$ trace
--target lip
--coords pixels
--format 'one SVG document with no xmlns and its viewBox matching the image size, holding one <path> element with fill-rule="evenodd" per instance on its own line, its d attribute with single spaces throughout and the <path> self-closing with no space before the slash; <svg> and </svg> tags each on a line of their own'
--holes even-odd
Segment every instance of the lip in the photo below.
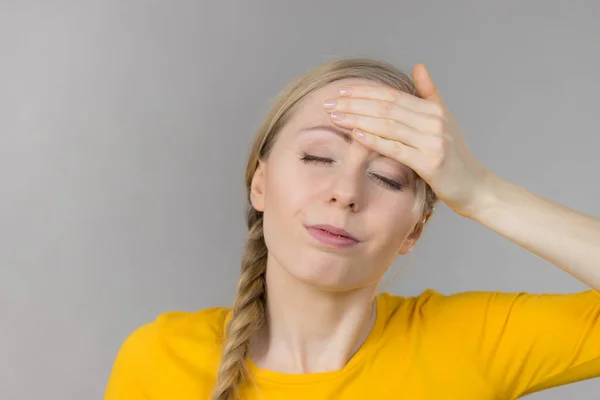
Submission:
<svg viewBox="0 0 600 400">
<path fill-rule="evenodd" d="M 350 248 L 356 246 L 360 241 L 354 237 L 348 232 L 343 229 L 328 225 L 313 225 L 305 227 L 313 238 L 326 245 L 337 248 Z"/>
</svg>

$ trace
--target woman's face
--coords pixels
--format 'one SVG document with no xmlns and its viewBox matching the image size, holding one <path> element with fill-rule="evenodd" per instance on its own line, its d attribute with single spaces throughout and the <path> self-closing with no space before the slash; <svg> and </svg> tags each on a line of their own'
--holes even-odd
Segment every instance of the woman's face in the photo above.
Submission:
<svg viewBox="0 0 600 400">
<path fill-rule="evenodd" d="M 314 92 L 304 100 L 296 113 L 281 131 L 268 158 L 261 162 L 252 182 L 252 204 L 258 210 L 264 212 L 264 234 L 269 253 L 269 268 L 282 268 L 299 280 L 330 290 L 348 290 L 373 284 L 381 279 L 397 255 L 409 252 L 419 237 L 414 229 L 421 216 L 416 206 L 415 175 L 408 167 L 371 151 L 351 139 L 349 131 L 335 127 L 323 107 L 324 100 L 338 97 L 340 88 L 346 84 L 374 84 L 365 80 L 348 79 L 332 83 Z"/>
</svg>

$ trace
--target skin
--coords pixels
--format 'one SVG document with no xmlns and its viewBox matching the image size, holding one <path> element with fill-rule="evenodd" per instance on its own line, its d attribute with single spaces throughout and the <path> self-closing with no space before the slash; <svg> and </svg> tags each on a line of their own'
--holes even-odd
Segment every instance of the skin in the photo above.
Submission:
<svg viewBox="0 0 600 400">
<path fill-rule="evenodd" d="M 340 370 L 365 340 L 374 323 L 373 301 L 379 282 L 397 254 L 409 253 L 419 238 L 422 217 L 415 206 L 414 171 L 432 186 L 438 197 L 457 213 L 480 223 L 547 260 L 596 290 L 600 290 L 600 221 L 542 198 L 491 173 L 473 157 L 456 122 L 443 102 L 434 83 L 423 65 L 417 65 L 412 72 L 419 98 L 365 80 L 345 80 L 330 84 L 312 94 L 280 134 L 269 158 L 261 162 L 252 182 L 251 201 L 256 209 L 264 212 L 265 239 L 269 250 L 267 273 L 269 323 L 251 344 L 251 358 L 260 367 L 281 372 L 300 373 Z M 337 249 L 325 246 L 307 234 L 306 225 L 322 223 L 344 228 L 361 241 L 351 249 Z M 317 125 L 336 126 L 351 134 L 354 140 L 347 140 L 325 128 L 303 131 Z M 331 159 L 331 163 L 304 164 L 301 160 L 304 152 Z M 406 183 L 401 191 L 385 186 L 377 176 Z"/>
<path fill-rule="evenodd" d="M 413 248 L 420 233 L 415 228 L 422 217 L 415 206 L 414 172 L 402 164 L 367 148 L 351 138 L 350 130 L 340 129 L 335 133 L 329 129 L 336 129 L 322 105 L 325 99 L 338 94 L 342 85 L 369 83 L 361 80 L 344 80 L 325 86 L 304 100 L 300 109 L 282 130 L 267 160 L 262 161 L 252 183 L 252 202 L 255 208 L 264 212 L 264 233 L 269 252 L 267 272 L 269 323 L 269 331 L 262 334 L 268 340 L 256 349 L 252 358 L 262 367 L 283 372 L 326 371 L 340 369 L 366 337 L 373 323 L 372 304 L 379 282 L 398 254 L 406 254 Z M 346 230 L 361 242 L 351 249 L 332 248 L 314 239 L 305 227 L 315 224 L 328 224 Z M 300 159 L 306 154 L 332 160 L 306 163 Z M 388 185 L 388 180 L 405 183 L 402 189 Z"/>
</svg>

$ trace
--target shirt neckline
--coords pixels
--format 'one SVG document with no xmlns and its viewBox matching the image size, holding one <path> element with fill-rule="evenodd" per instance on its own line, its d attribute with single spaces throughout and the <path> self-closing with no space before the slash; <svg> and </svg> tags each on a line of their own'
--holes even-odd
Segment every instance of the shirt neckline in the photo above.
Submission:
<svg viewBox="0 0 600 400">
<path fill-rule="evenodd" d="M 287 384 L 301 384 L 321 382 L 338 378 L 348 373 L 359 365 L 363 363 L 364 359 L 375 351 L 385 325 L 386 315 L 385 305 L 383 296 L 379 295 L 376 298 L 376 317 L 375 322 L 371 331 L 364 342 L 344 367 L 338 370 L 325 372 L 305 373 L 294 374 L 278 372 L 266 369 L 260 368 L 251 360 L 247 360 L 246 363 L 253 379 L 272 383 Z"/>
</svg>

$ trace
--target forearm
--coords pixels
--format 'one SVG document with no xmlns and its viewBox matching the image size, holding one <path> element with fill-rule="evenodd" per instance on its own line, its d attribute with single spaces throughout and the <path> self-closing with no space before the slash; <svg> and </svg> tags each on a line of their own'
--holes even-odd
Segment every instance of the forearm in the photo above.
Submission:
<svg viewBox="0 0 600 400">
<path fill-rule="evenodd" d="M 501 179 L 492 174 L 477 204 L 469 217 L 557 266 L 591 287 L 600 291 L 600 219 L 585 215 L 543 198 L 519 186 Z"/>
</svg>

